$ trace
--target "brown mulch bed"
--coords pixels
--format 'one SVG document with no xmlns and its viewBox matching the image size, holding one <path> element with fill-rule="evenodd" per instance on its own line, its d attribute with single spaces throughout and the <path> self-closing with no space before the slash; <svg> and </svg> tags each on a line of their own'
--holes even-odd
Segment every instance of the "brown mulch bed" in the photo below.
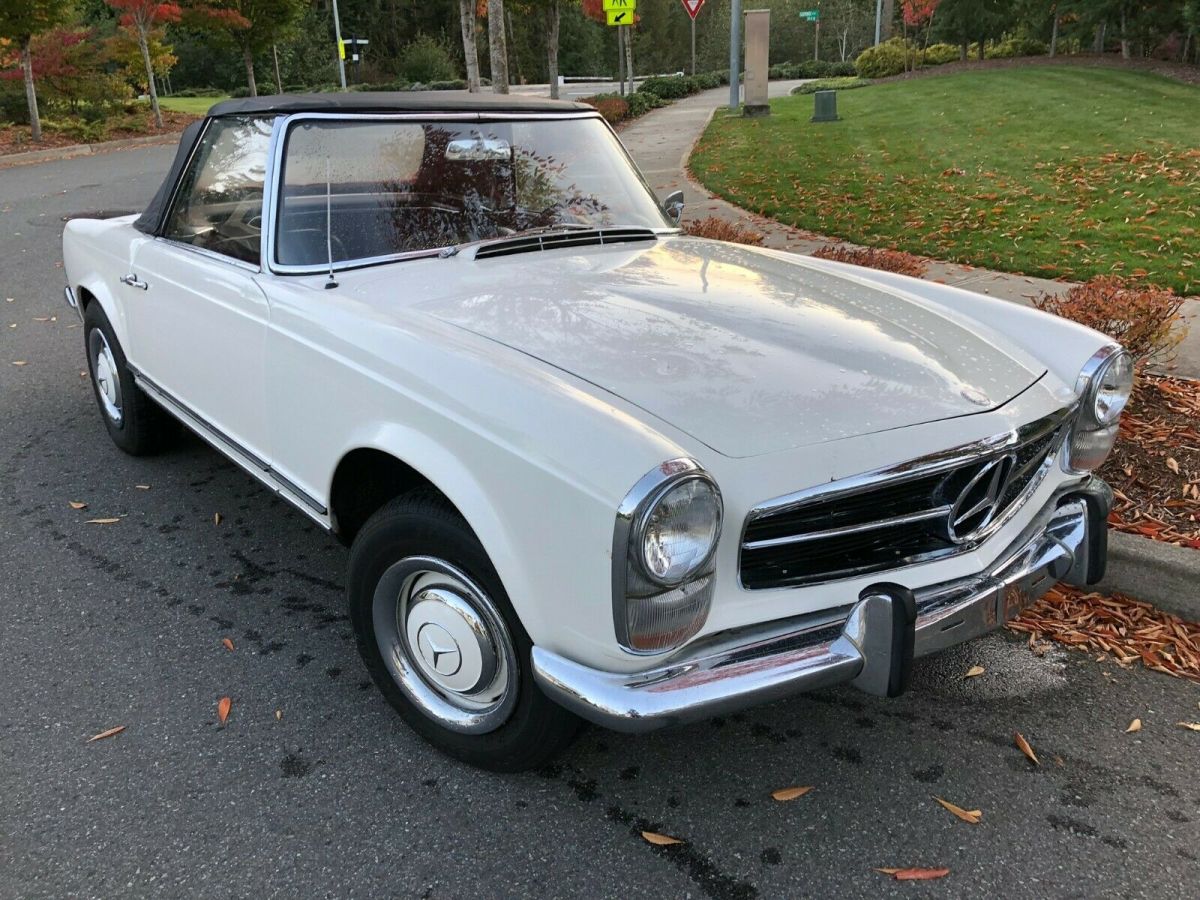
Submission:
<svg viewBox="0 0 1200 900">
<path fill-rule="evenodd" d="M 0 157 L 10 154 L 79 145 L 81 141 L 65 134 L 44 130 L 41 143 L 32 142 L 29 126 L 10 125 L 0 129 Z M 198 118 L 194 115 L 172 111 L 162 110 L 164 126 L 160 131 L 154 127 L 152 114 L 147 110 L 144 119 L 144 128 L 117 126 L 109 130 L 104 137 L 104 141 L 180 133 L 186 125 Z"/>
<path fill-rule="evenodd" d="M 1114 488 L 1116 499 L 1109 520 L 1111 528 L 1194 549 L 1200 549 L 1200 382 L 1163 375 L 1141 375 L 1132 403 L 1123 416 L 1119 438 L 1112 455 L 1098 473 Z"/>
<path fill-rule="evenodd" d="M 1100 653 L 1102 660 L 1110 656 L 1119 665 L 1126 667 L 1139 662 L 1149 669 L 1200 683 L 1200 623 L 1188 622 L 1145 603 L 1120 594 L 1108 595 L 1087 592 L 1059 584 L 1037 603 L 1007 625 L 1010 630 L 1028 634 L 1030 647 L 1036 652 L 1043 651 L 1042 640 L 1048 639 L 1075 649 Z"/>
<path fill-rule="evenodd" d="M 1115 54 L 1087 55 L 1023 57 L 1011 59 L 972 60 L 922 68 L 915 71 L 875 80 L 879 83 L 922 77 L 954 74 L 968 71 L 1022 67 L 1038 65 L 1069 65 L 1120 68 L 1152 73 L 1186 83 L 1200 85 L 1200 66 L 1142 58 L 1126 60 Z"/>
</svg>

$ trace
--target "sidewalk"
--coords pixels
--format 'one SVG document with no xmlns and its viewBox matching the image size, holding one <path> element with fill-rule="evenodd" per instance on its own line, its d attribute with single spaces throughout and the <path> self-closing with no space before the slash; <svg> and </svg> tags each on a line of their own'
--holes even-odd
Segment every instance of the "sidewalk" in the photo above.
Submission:
<svg viewBox="0 0 1200 900">
<path fill-rule="evenodd" d="M 763 234 L 765 246 L 805 254 L 838 241 L 798 229 L 756 215 L 717 198 L 687 176 L 686 161 L 714 112 L 728 103 L 728 87 L 699 93 L 647 114 L 621 130 L 621 139 L 660 198 L 676 188 L 685 190 L 685 218 L 715 217 L 743 224 Z M 1071 283 L 1006 273 L 957 264 L 932 261 L 925 278 L 1027 305 L 1041 294 L 1063 292 Z M 1184 303 L 1184 314 L 1191 328 L 1178 353 L 1178 360 L 1169 373 L 1200 380 L 1200 300 L 1192 299 Z M 770 98 L 784 97 L 803 81 L 776 81 L 769 84 Z"/>
</svg>

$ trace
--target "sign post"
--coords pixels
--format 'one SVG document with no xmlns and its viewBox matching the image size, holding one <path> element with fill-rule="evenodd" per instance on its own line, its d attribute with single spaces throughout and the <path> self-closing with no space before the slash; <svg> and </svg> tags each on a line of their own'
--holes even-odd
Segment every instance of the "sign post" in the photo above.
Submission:
<svg viewBox="0 0 1200 900">
<path fill-rule="evenodd" d="M 337 0 L 332 0 L 332 10 L 338 53 L 338 68 L 341 90 L 346 91 L 346 84 L 344 58 L 344 47 L 342 41 L 339 12 L 338 11 Z"/>
<path fill-rule="evenodd" d="M 814 22 L 814 60 L 819 60 L 819 18 L 820 12 L 818 8 L 813 10 L 803 10 L 799 11 L 799 16 L 802 20 Z"/>
<path fill-rule="evenodd" d="M 606 14 L 607 25 L 617 28 L 619 59 L 618 71 L 623 93 L 624 81 L 624 69 L 628 69 L 629 92 L 633 93 L 633 76 L 629 28 L 634 23 L 636 12 L 636 0 L 602 0 L 602 7 Z"/>
<path fill-rule="evenodd" d="M 705 0 L 680 0 L 690 18 L 691 34 L 691 74 L 694 76 L 696 72 L 696 18 L 701 8 L 703 7 Z"/>
</svg>

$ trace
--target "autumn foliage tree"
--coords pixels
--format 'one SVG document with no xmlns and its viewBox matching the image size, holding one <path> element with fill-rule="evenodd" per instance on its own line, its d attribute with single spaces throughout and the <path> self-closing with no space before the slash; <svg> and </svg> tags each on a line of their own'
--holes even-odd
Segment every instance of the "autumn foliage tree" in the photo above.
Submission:
<svg viewBox="0 0 1200 900">
<path fill-rule="evenodd" d="M 218 36 L 241 51 L 246 71 L 250 96 L 258 96 L 254 66 L 254 55 L 264 51 L 293 32 L 296 23 L 307 5 L 307 0 L 191 0 L 185 8 L 185 17 L 189 22 Z"/>
<path fill-rule="evenodd" d="M 30 118 L 32 139 L 36 142 L 41 142 L 42 133 L 37 101 L 31 46 L 34 37 L 65 21 L 70 13 L 70 4 L 65 0 L 3 0 L 0 4 L 0 38 L 11 40 L 18 47 L 20 58 L 20 67 L 23 77 Z"/>
<path fill-rule="evenodd" d="M 153 65 L 149 48 L 150 35 L 153 30 L 169 23 L 180 22 L 183 10 L 177 3 L 154 0 L 106 0 L 107 4 L 121 14 L 120 24 L 135 33 L 145 69 L 149 96 L 156 127 L 163 128 L 163 122 L 157 94 Z"/>
</svg>

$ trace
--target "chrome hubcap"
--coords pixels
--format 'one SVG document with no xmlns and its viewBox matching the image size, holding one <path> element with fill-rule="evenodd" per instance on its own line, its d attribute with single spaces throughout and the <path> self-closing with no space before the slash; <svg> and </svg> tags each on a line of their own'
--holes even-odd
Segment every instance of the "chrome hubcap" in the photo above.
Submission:
<svg viewBox="0 0 1200 900">
<path fill-rule="evenodd" d="M 103 332 L 97 328 L 92 330 L 89 339 L 89 347 L 92 364 L 93 377 L 101 404 L 107 417 L 116 424 L 120 424 L 123 420 L 121 389 L 117 367 L 111 349 Z"/>
<path fill-rule="evenodd" d="M 430 557 L 410 557 L 393 564 L 383 573 L 374 595 L 372 612 L 377 642 L 384 661 L 394 681 L 425 714 L 447 728 L 464 733 L 481 733 L 497 729 L 510 715 L 516 699 L 517 666 L 515 650 L 505 622 L 487 594 L 464 573 L 441 559 Z"/>
</svg>

